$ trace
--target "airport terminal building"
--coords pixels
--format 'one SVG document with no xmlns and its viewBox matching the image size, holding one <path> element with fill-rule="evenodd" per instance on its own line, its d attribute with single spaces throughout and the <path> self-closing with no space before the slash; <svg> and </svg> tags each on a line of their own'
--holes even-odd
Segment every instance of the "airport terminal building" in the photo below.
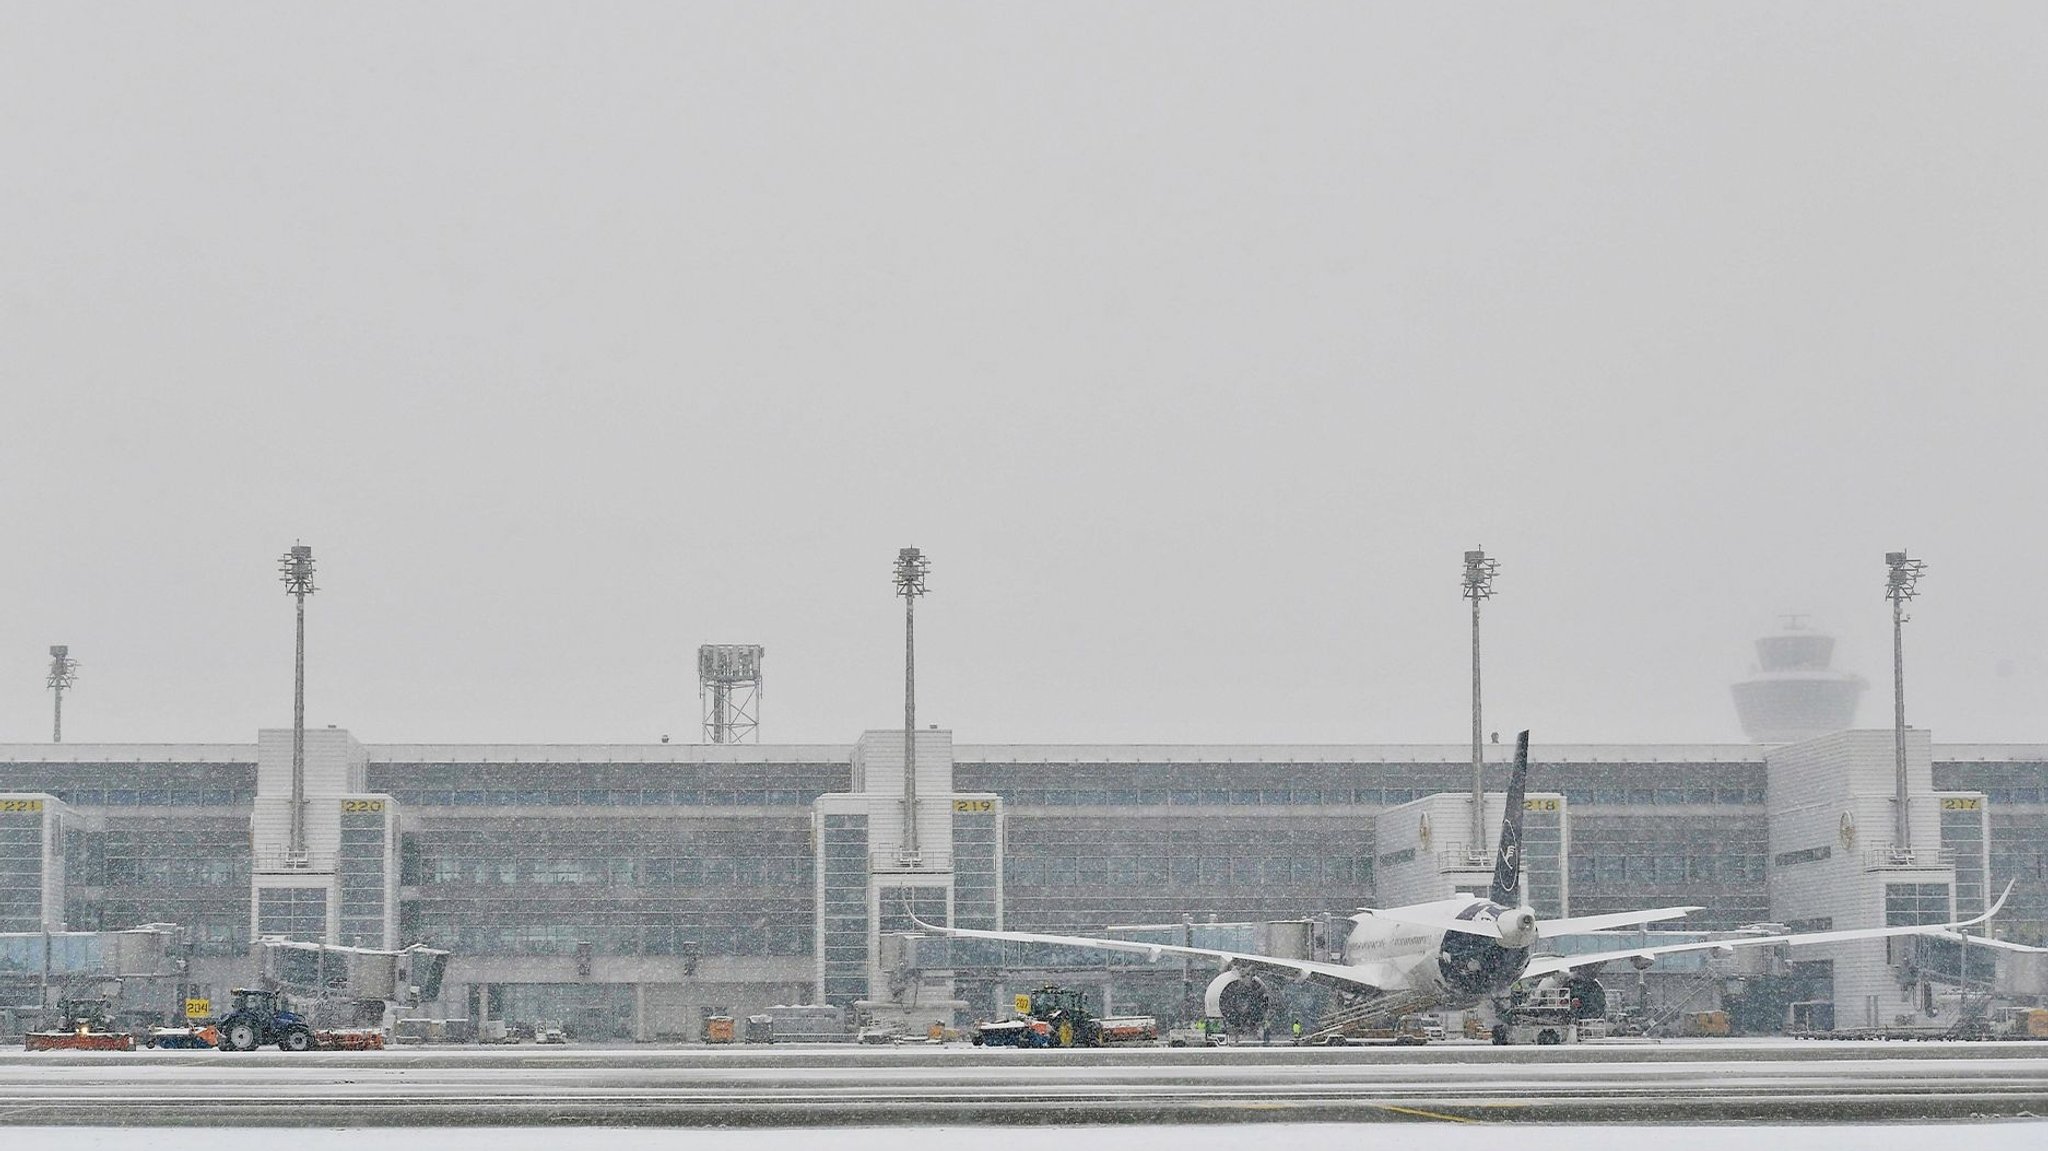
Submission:
<svg viewBox="0 0 2048 1151">
<path fill-rule="evenodd" d="M 292 732 L 266 729 L 247 745 L 0 745 L 0 933 L 92 931 L 168 922 L 187 930 L 195 994 L 248 982 L 252 941 L 265 934 L 384 949 L 419 942 L 454 952 L 435 1012 L 452 1018 L 582 1019 L 586 1035 L 693 1038 L 703 1017 L 818 1002 L 927 1016 L 986 1017 L 1010 987 L 1078 960 L 965 948 L 919 954 L 909 920 L 1060 933 L 1098 933 L 1117 925 L 1180 925 L 1185 934 L 1350 912 L 1469 890 L 1472 762 L 1469 746 L 962 745 L 942 730 L 918 731 L 909 790 L 903 731 L 868 732 L 848 745 L 387 745 L 329 727 L 306 732 L 302 848 L 290 850 Z M 1892 732 L 1843 731 L 1778 744 L 1534 746 L 1528 805 L 1530 894 L 1546 915 L 1696 903 L 1690 931 L 1773 921 L 1804 930 L 1934 921 L 1979 911 L 2008 879 L 2018 882 L 1993 934 L 2048 944 L 2048 745 L 1946 745 L 1909 730 L 1910 843 L 1895 842 Z M 1830 1002 L 1841 1021 L 1888 1020 L 1932 1004 L 1913 964 L 1881 942 L 1799 950 L 1773 977 L 1798 985 L 1778 996 Z M 1172 962 L 1117 983 L 1126 1003 L 1178 999 L 1190 974 Z M 1488 789 L 1502 789 L 1512 748 L 1486 747 Z M 1339 919 L 1323 919 L 1310 947 L 1336 947 Z M 1485 831 L 1498 827 L 1500 796 L 1492 794 Z"/>
</svg>

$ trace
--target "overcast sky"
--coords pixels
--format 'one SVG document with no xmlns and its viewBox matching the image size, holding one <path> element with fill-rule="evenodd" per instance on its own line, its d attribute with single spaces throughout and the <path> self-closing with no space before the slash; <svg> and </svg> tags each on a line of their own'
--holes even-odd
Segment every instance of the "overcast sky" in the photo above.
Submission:
<svg viewBox="0 0 2048 1151">
<path fill-rule="evenodd" d="M 1107 4 L 21 4 L 0 7 L 0 741 L 48 739 L 47 645 L 67 641 L 83 668 L 65 711 L 69 741 L 245 740 L 291 720 L 292 611 L 275 560 L 296 538 L 314 546 L 322 588 L 309 604 L 308 717 L 378 743 L 697 740 L 696 645 L 765 644 L 767 740 L 842 742 L 901 722 L 902 611 L 889 580 L 898 547 L 924 547 L 933 571 L 919 614 L 920 717 L 963 741 L 1460 741 L 1469 737 L 1468 616 L 1458 591 L 1462 550 L 1484 545 L 1503 565 L 1485 620 L 1488 726 L 1560 742 L 1739 740 L 1728 684 L 1749 671 L 1752 639 L 1795 610 L 1841 637 L 1837 662 L 1871 678 L 1860 721 L 1889 723 L 1884 551 L 1907 547 L 1931 565 L 1907 632 L 1910 717 L 1943 741 L 2048 741 L 2048 207 L 2048 6 L 1927 4 Z"/>
</svg>

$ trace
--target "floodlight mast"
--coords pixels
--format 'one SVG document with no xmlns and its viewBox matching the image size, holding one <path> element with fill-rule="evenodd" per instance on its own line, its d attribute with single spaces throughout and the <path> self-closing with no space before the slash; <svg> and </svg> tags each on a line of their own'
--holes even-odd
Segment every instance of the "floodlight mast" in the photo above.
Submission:
<svg viewBox="0 0 2048 1151">
<path fill-rule="evenodd" d="M 764 648 L 759 645 L 733 644 L 706 644 L 699 647 L 700 701 L 703 705 L 703 737 L 708 743 L 719 744 L 759 740 L 759 710 L 762 691 L 762 663 Z"/>
<path fill-rule="evenodd" d="M 1895 751 L 1895 833 L 1893 850 L 1908 855 L 1911 851 L 1911 834 L 1908 807 L 1908 787 L 1905 736 L 1906 727 L 1903 670 L 1903 625 L 1910 617 L 1905 612 L 1905 604 L 1915 598 L 1918 580 L 1927 567 L 1922 561 L 1910 559 L 1906 551 L 1885 553 L 1889 573 L 1886 594 L 1892 605 L 1894 641 Z"/>
<path fill-rule="evenodd" d="M 1499 564 L 1480 549 L 1464 552 L 1463 596 L 1471 601 L 1472 651 L 1472 746 L 1473 780 L 1471 822 L 1467 851 L 1472 860 L 1484 859 L 1486 847 L 1483 812 L 1483 771 L 1480 616 L 1482 601 L 1493 596 L 1493 579 Z"/>
<path fill-rule="evenodd" d="M 896 593 L 905 599 L 906 640 L 904 714 L 905 755 L 903 813 L 904 829 L 900 854 L 910 863 L 919 858 L 915 750 L 915 673 L 914 606 L 917 599 L 926 593 L 926 581 L 929 563 L 917 547 L 901 548 L 895 565 L 894 578 Z"/>
<path fill-rule="evenodd" d="M 46 683 L 54 694 L 53 743 L 62 743 L 62 701 L 64 691 L 71 687 L 75 681 L 78 663 L 68 656 L 68 645 L 53 645 L 48 649 L 52 659 Z"/>
<path fill-rule="evenodd" d="M 287 866 L 308 867 L 305 828 L 306 807 L 304 754 L 305 734 L 304 701 L 305 642 L 305 599 L 317 590 L 314 581 L 314 564 L 310 546 L 295 543 L 280 560 L 280 574 L 288 594 L 296 598 L 296 633 L 293 744 L 289 838 Z"/>
</svg>

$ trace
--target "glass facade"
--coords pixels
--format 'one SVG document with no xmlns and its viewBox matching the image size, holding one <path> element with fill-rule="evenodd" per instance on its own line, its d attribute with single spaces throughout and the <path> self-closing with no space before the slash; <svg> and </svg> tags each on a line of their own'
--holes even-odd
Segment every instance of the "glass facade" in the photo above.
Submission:
<svg viewBox="0 0 2048 1151">
<path fill-rule="evenodd" d="M 1941 923 L 1947 920 L 1951 914 L 1950 887 L 1942 883 L 1887 883 L 1885 887 L 1885 926 L 1902 926 Z"/>
<path fill-rule="evenodd" d="M 878 887 L 879 933 L 884 934 L 918 931 L 915 920 L 942 927 L 950 926 L 946 903 L 946 888 L 942 886 L 907 884 L 891 884 Z"/>
<path fill-rule="evenodd" d="M 868 825 L 861 815 L 819 815 L 813 842 L 813 801 L 851 788 L 851 762 L 821 751 L 807 762 L 612 762 L 534 747 L 535 762 L 427 761 L 417 748 L 366 764 L 367 789 L 398 797 L 398 945 L 421 941 L 467 955 L 569 955 L 584 941 L 600 956 L 820 956 L 834 1002 L 866 994 Z M 1178 923 L 1185 914 L 1239 922 L 1291 918 L 1378 904 L 1373 819 L 1389 805 L 1470 789 L 1469 762 L 1352 761 L 1306 748 L 1247 749 L 1247 762 L 1228 762 L 1216 749 L 1132 749 L 1103 763 L 1058 759 L 1061 748 L 961 748 L 954 789 L 1000 797 L 995 812 L 953 812 L 955 923 L 1084 934 L 1123 924 Z M 189 927 L 202 957 L 248 953 L 255 756 L 200 762 L 41 761 L 25 745 L 0 764 L 0 790 L 46 792 L 71 802 L 91 828 L 63 833 L 65 919 L 75 931 L 172 921 Z M 1531 902 L 1589 915 L 1664 903 L 1705 905 L 1685 926 L 1713 930 L 1770 918 L 1763 757 L 1650 762 L 1536 761 L 1530 789 L 1567 798 L 1568 824 L 1532 811 L 1526 829 L 1531 854 L 1569 833 L 1566 870 L 1552 889 L 1532 870 Z M 2048 763 L 1945 759 L 1936 746 L 1936 788 L 1983 798 L 1978 810 L 1942 810 L 1943 843 L 1956 850 L 1956 907 L 1973 914 L 2011 878 L 2019 882 L 1996 927 L 2000 937 L 2048 945 Z M 335 891 L 342 943 L 380 943 L 391 879 L 384 816 L 344 812 Z M 0 927 L 23 924 L 40 897 L 41 830 L 0 811 Z M 266 925 L 284 915 L 295 938 L 319 938 L 326 910 L 265 908 Z M 1926 915 L 1927 899 L 1902 894 L 1898 915 Z M 1506 765 L 1488 765 L 1488 788 L 1504 787 Z"/>
<path fill-rule="evenodd" d="M 954 777 L 959 792 L 995 792 L 1015 807 L 1378 807 L 1399 805 L 1435 793 L 1469 794 L 1472 768 L 1466 763 L 1280 761 L 1201 763 L 1155 763 L 959 762 Z M 1754 762 L 1561 763 L 1533 761 L 1530 790 L 1561 793 L 1573 806 L 1695 808 L 1762 806 L 1766 794 L 1761 754 Z M 1489 763 L 1486 772 L 1488 790 L 1505 790 L 1507 766 Z"/>
<path fill-rule="evenodd" d="M 1988 866 L 1987 888 L 2002 890 L 2008 881 L 2017 882 L 1996 922 L 1995 933 L 2001 938 L 2038 946 L 2048 946 L 2048 763 L 2019 761 L 1987 762 L 1964 760 L 1937 762 L 1932 766 L 1937 790 L 1981 793 L 1985 798 Z M 1962 896 L 1959 852 L 1959 901 Z M 1944 810 L 1944 834 L 1949 813 Z"/>
<path fill-rule="evenodd" d="M 326 942 L 328 893 L 325 888 L 305 887 L 262 887 L 258 897 L 258 935 L 263 936 L 281 936 L 295 941 Z"/>
<path fill-rule="evenodd" d="M 1558 866 L 1565 859 L 1566 815 L 1561 805 L 1558 810 L 1531 808 L 1525 811 L 1522 842 L 1525 877 L 1525 895 L 1528 905 L 1544 916 L 1562 916 L 1565 910 L 1568 867 Z"/>
<path fill-rule="evenodd" d="M 1941 797 L 1940 802 L 1941 845 L 1952 850 L 1954 855 L 1956 912 L 1960 916 L 1975 916 L 1988 908 L 1987 857 L 1988 832 L 1983 800 L 1978 796 L 1963 797 Z"/>
<path fill-rule="evenodd" d="M 245 763 L 140 762 L 106 763 L 80 762 L 8 762 L 0 765 L 0 789 L 45 792 L 76 808 L 147 808 L 248 807 L 255 801 L 256 769 L 253 760 Z"/>
<path fill-rule="evenodd" d="M 1573 807 L 1571 825 L 1571 913 L 1578 915 L 1601 914 L 1669 904 L 1696 904 L 1704 908 L 1683 920 L 1693 930 L 1721 930 L 1770 919 L 1766 882 L 1768 827 L 1763 810 L 1732 812 L 1714 821 L 1690 816 L 1606 812 L 1592 813 Z"/>
<path fill-rule="evenodd" d="M 44 926 L 44 804 L 38 800 L 9 800 L 0 812 L 0 932 L 29 932 L 42 930 Z"/>
<path fill-rule="evenodd" d="M 577 1040 L 630 1038 L 632 1031 L 635 990 L 632 984 L 602 983 L 520 983 L 492 985 L 498 1018 L 557 1024 L 569 1030 Z"/>
<path fill-rule="evenodd" d="M 1329 909 L 1369 905 L 1373 890 L 1369 821 L 1302 814 L 1277 825 L 1274 820 L 1222 814 L 1193 819 L 1049 815 L 1010 810 L 1003 876 L 1007 927 L 1014 930 L 1072 934 L 1119 924 L 1175 922 L 1191 911 L 1230 920 L 1294 918 Z"/>
<path fill-rule="evenodd" d="M 812 864 L 808 818 L 801 815 L 763 813 L 751 819 L 679 818 L 647 813 L 630 819 L 549 819 L 504 815 L 410 817 L 401 842 L 401 944 L 420 942 L 466 954 L 569 954 L 582 941 L 600 955 L 810 955 L 812 946 Z"/>
<path fill-rule="evenodd" d="M 367 769 L 368 790 L 391 795 L 404 807 L 537 808 L 728 807 L 806 809 L 819 795 L 850 790 L 850 763 L 546 763 L 437 763 L 371 762 Z"/>
<path fill-rule="evenodd" d="M 1000 855 L 1001 825 L 998 813 L 964 813 L 956 810 L 952 818 L 955 926 L 974 929 L 997 929 L 1000 916 L 998 862 Z"/>
<path fill-rule="evenodd" d="M 822 895 L 820 951 L 824 1002 L 845 1005 L 868 994 L 868 817 L 861 814 L 826 814 L 821 819 L 820 867 Z"/>
<path fill-rule="evenodd" d="M 104 831 L 82 837 L 79 860 L 67 892 L 69 926 L 79 930 L 119 929 L 153 921 L 186 926 L 199 956 L 246 955 L 250 949 L 251 841 L 248 815 L 186 815 L 152 817 L 107 814 Z"/>
<path fill-rule="evenodd" d="M 344 946 L 385 948 L 385 933 L 389 846 L 384 802 L 375 800 L 344 801 L 340 822 L 340 841 L 336 859 L 339 929 L 337 942 Z"/>
</svg>

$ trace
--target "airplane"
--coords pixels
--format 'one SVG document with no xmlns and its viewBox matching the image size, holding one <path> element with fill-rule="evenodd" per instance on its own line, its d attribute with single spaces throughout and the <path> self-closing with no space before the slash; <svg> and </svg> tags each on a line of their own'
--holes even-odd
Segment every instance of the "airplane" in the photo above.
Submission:
<svg viewBox="0 0 2048 1151">
<path fill-rule="evenodd" d="M 1693 951 L 1732 954 L 1735 948 L 1775 944 L 1797 946 L 1921 934 L 1942 934 L 1986 922 L 2002 908 L 2012 883 L 1987 912 L 1951 923 L 1756 936 L 1615 949 L 1569 956 L 1535 956 L 1532 949 L 1544 938 L 1632 927 L 1682 917 L 1702 907 L 1680 906 L 1545 920 L 1523 900 L 1520 851 L 1530 732 L 1518 736 L 1490 890 L 1485 898 L 1463 894 L 1432 902 L 1358 912 L 1339 963 L 1143 941 L 943 927 L 912 918 L 920 930 L 948 937 L 1053 945 L 1142 954 L 1155 961 L 1168 956 L 1215 960 L 1223 967 L 1205 990 L 1205 1013 L 1237 1029 L 1257 1031 L 1270 1016 L 1282 981 L 1311 981 L 1333 989 L 1352 1001 L 1344 1022 L 1362 1026 L 1416 1012 L 1469 1007 L 1507 993 L 1517 982 L 1548 980 L 1624 959 L 1645 968 L 1658 956 Z"/>
</svg>

